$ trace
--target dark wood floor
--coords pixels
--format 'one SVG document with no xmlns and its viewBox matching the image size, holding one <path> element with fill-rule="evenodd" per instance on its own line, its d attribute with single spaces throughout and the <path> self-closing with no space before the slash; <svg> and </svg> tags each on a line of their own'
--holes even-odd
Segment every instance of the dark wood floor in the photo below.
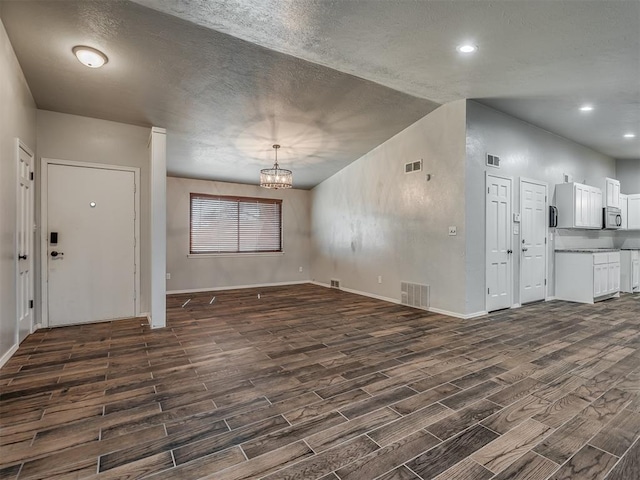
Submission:
<svg viewBox="0 0 640 480">
<path fill-rule="evenodd" d="M 640 294 L 592 305 L 549 302 L 464 321 L 311 285 L 217 292 L 211 305 L 211 294 L 173 296 L 168 298 L 169 328 L 152 331 L 138 319 L 39 331 L 28 338 L 0 373 L 0 479 L 80 478 L 275 479 L 407 480 L 416 478 L 446 480 L 640 479 Z"/>
</svg>

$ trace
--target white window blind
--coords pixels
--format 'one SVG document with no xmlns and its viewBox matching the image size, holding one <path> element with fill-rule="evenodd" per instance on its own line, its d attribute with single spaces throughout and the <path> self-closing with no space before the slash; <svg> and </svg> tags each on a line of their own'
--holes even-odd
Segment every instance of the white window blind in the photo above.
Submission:
<svg viewBox="0 0 640 480">
<path fill-rule="evenodd" d="M 190 218 L 190 254 L 197 254 L 275 252 L 282 252 L 282 201 L 277 199 L 269 199 L 242 197 L 217 196 L 191 193 L 191 204 Z"/>
</svg>

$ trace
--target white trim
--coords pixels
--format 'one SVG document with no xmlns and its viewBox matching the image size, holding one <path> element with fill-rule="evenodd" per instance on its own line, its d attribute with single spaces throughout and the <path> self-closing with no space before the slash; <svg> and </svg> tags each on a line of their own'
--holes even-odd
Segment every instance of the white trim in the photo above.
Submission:
<svg viewBox="0 0 640 480">
<path fill-rule="evenodd" d="M 150 182 L 149 192 L 150 204 L 150 242 L 149 246 L 150 254 L 150 296 L 149 301 L 151 316 L 150 328 L 161 328 L 166 326 L 166 273 L 167 239 L 166 218 L 167 214 L 166 195 L 167 172 L 166 167 L 166 130 L 162 128 L 152 127 L 149 137 L 148 151 L 150 170 L 149 174 Z"/>
<path fill-rule="evenodd" d="M 522 213 L 522 183 L 524 182 L 545 187 L 545 236 L 546 240 L 545 249 L 545 280 L 544 301 L 548 298 L 549 279 L 548 278 L 548 267 L 550 259 L 550 230 L 548 218 L 549 213 L 549 203 L 550 191 L 549 184 L 546 182 L 536 180 L 526 177 L 519 177 L 519 190 L 520 200 L 519 198 L 520 213 Z M 519 300 L 521 301 L 523 295 L 522 266 L 522 244 L 519 240 L 518 244 L 520 249 L 519 253 L 520 255 L 519 270 Z M 520 233 L 522 236 L 522 231 L 520 226 Z"/>
<path fill-rule="evenodd" d="M 40 174 L 41 208 L 40 234 L 41 238 L 40 246 L 41 252 L 40 264 L 41 278 L 41 324 L 49 328 L 48 307 L 48 207 L 47 201 L 48 197 L 48 168 L 49 164 L 57 165 L 133 172 L 135 187 L 134 203 L 135 213 L 135 245 L 134 249 L 135 273 L 134 285 L 135 291 L 134 316 L 138 316 L 140 308 L 140 294 L 141 290 L 140 279 L 141 270 L 140 251 L 141 238 L 140 233 L 140 221 L 141 217 L 140 200 L 141 184 L 139 167 L 133 167 L 54 159 L 42 157 Z"/>
<path fill-rule="evenodd" d="M 36 323 L 38 324 L 35 324 L 33 328 L 32 333 L 34 333 L 41 328 L 42 328 L 42 324 L 40 323 Z"/>
<path fill-rule="evenodd" d="M 557 299 L 556 296 L 550 296 L 546 298 L 545 301 L 552 301 Z"/>
<path fill-rule="evenodd" d="M 0 368 L 4 366 L 10 359 L 15 353 L 17 351 L 19 346 L 15 343 L 0 359 Z"/>
<path fill-rule="evenodd" d="M 486 315 L 486 311 L 477 312 L 470 314 L 462 314 L 432 307 L 427 308 L 429 309 L 417 309 L 427 312 L 442 314 L 444 315 L 462 319 L 468 319 Z M 375 294 L 352 289 L 343 287 L 341 287 L 336 290 L 342 290 L 346 292 L 372 298 L 400 305 L 406 306 L 410 308 L 418 308 L 407 305 L 403 305 L 400 300 Z M 312 281 L 307 283 L 309 283 L 327 288 L 333 288 L 328 284 L 315 281 Z"/>
<path fill-rule="evenodd" d="M 176 294 L 197 293 L 219 291 L 242 289 L 256 288 L 278 286 L 296 285 L 301 284 L 314 283 L 307 280 L 302 281 L 282 282 L 255 284 L 215 287 L 209 287 L 190 289 L 174 290 L 166 291 L 167 295 Z"/>
</svg>

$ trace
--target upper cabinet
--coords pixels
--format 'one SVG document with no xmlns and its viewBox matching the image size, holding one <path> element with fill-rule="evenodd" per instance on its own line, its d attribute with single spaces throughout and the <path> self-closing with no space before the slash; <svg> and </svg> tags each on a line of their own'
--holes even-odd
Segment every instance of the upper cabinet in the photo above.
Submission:
<svg viewBox="0 0 640 480">
<path fill-rule="evenodd" d="M 598 229 L 602 228 L 602 219 L 603 195 L 601 189 L 594 187 L 577 183 L 565 183 L 556 185 L 556 204 L 558 211 L 558 228 L 569 228 Z M 618 198 L 619 196 L 619 182 L 618 184 Z"/>
<path fill-rule="evenodd" d="M 603 186 L 603 197 L 604 203 L 603 207 L 610 207 L 621 208 L 620 195 L 620 181 L 615 179 L 609 178 L 607 177 Z"/>
<path fill-rule="evenodd" d="M 628 229 L 628 196 L 623 194 L 620 194 L 620 203 L 622 223 L 620 229 L 624 230 Z"/>
<path fill-rule="evenodd" d="M 640 230 L 640 194 L 636 194 L 632 195 L 627 195 L 627 229 L 632 230 Z"/>
</svg>

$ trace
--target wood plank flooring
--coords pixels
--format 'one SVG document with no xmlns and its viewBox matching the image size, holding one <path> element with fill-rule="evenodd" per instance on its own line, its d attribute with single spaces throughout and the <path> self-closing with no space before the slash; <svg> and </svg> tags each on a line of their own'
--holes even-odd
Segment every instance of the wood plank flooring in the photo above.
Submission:
<svg viewBox="0 0 640 480">
<path fill-rule="evenodd" d="M 173 479 L 287 479 L 360 480 L 423 479 L 451 480 L 640 479 L 640 295 L 627 295 L 591 306 L 555 301 L 500 312 L 471 320 L 461 320 L 312 285 L 168 296 L 168 329 L 152 330 L 140 319 L 40 330 L 28 338 L 0 372 L 0 479 L 126 478 Z"/>
</svg>

